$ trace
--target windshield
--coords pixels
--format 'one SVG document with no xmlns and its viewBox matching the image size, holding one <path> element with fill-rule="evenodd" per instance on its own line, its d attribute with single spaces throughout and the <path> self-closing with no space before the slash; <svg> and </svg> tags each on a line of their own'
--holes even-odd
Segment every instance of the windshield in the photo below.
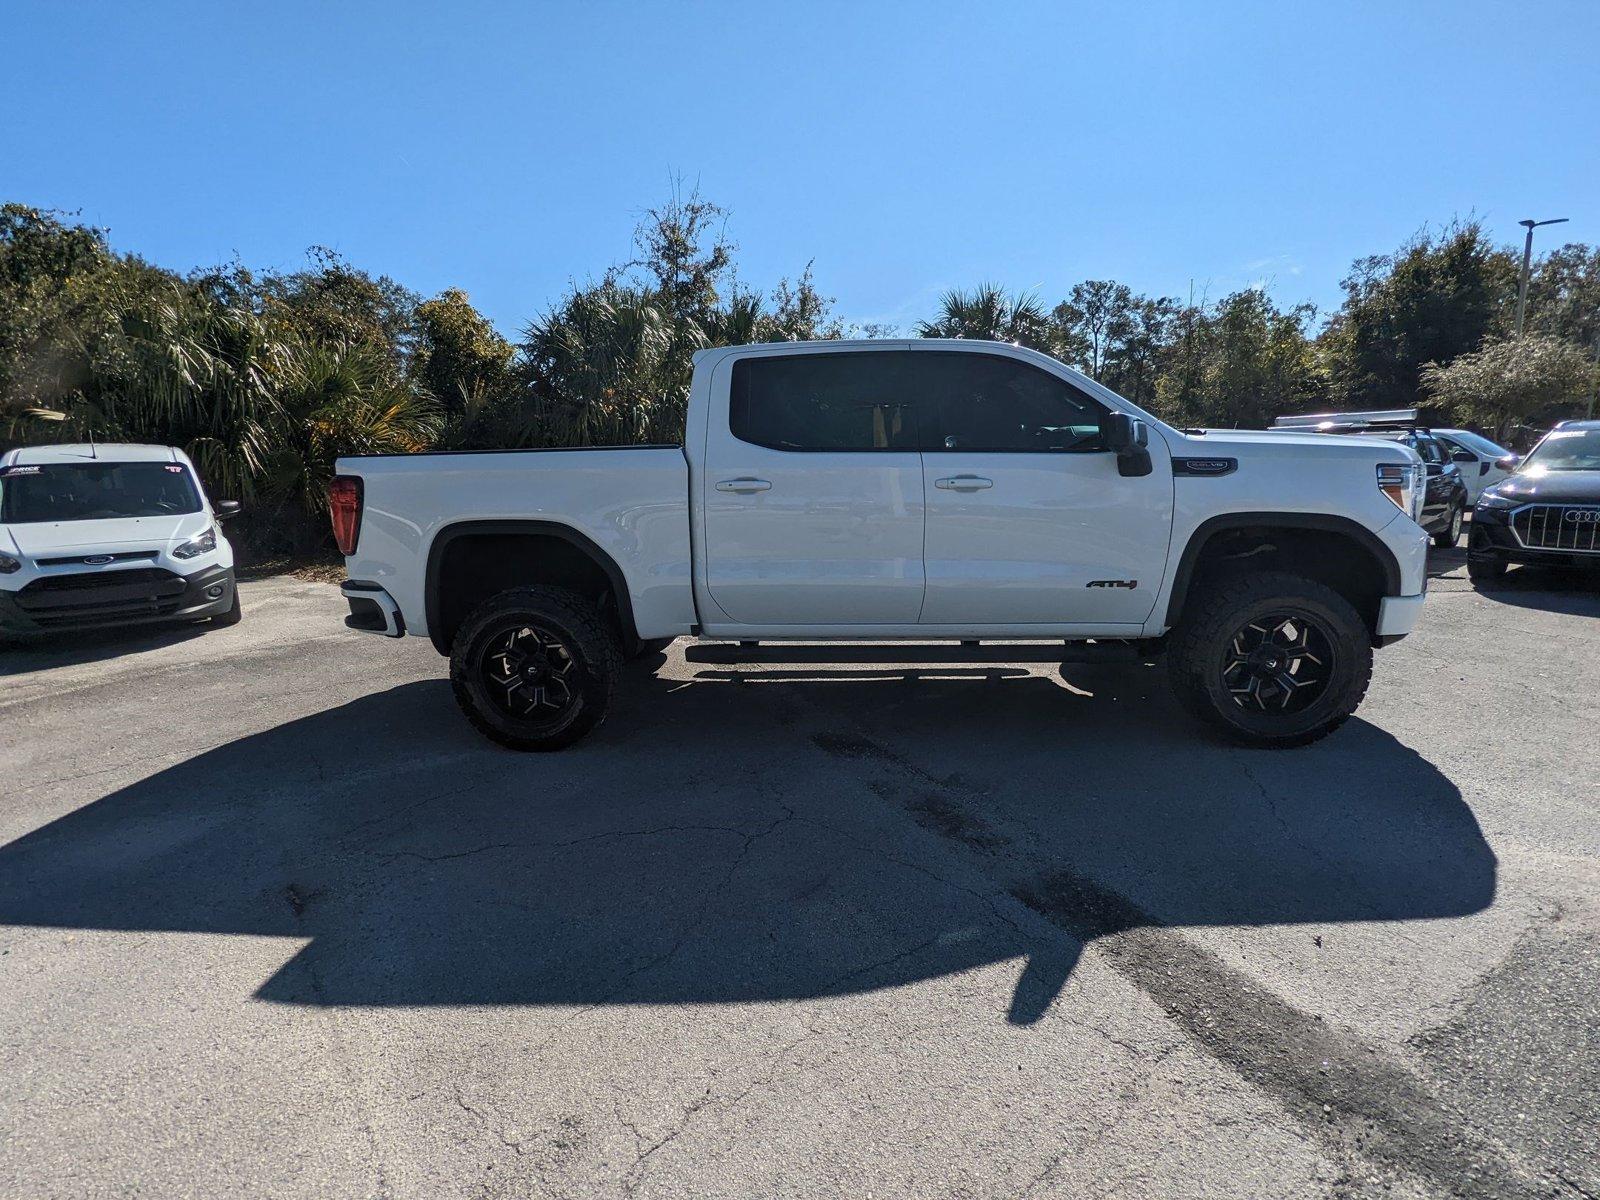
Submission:
<svg viewBox="0 0 1600 1200">
<path fill-rule="evenodd" d="M 11 466 L 0 470 L 0 523 L 8 524 L 181 515 L 201 511 L 200 496 L 188 469 L 181 464 L 154 462 L 92 462 Z"/>
<path fill-rule="evenodd" d="M 1448 435 L 1449 439 L 1482 455 L 1494 458 L 1506 457 L 1512 452 L 1480 435 L 1469 431 L 1453 431 Z"/>
<path fill-rule="evenodd" d="M 1518 474 L 1539 474 L 1554 470 L 1600 470 L 1600 429 L 1553 430 L 1532 450 L 1521 466 Z"/>
</svg>

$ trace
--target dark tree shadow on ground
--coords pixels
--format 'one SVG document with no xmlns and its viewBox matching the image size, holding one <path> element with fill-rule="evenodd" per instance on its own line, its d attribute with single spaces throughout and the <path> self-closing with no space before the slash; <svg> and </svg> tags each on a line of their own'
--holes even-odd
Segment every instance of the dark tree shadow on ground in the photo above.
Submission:
<svg viewBox="0 0 1600 1200">
<path fill-rule="evenodd" d="M 209 629 L 216 628 L 208 621 L 186 623 L 136 626 L 34 635 L 0 645 L 0 678 L 25 674 L 44 669 L 98 662 L 181 643 L 203 635 Z"/>
<path fill-rule="evenodd" d="M 0 923 L 57 927 L 278 935 L 311 939 L 257 994 L 280 1003 L 348 1005 L 702 1003 L 796 999 L 879 989 L 1015 958 L 1029 960 L 1010 1011 L 1015 1022 L 1037 1019 L 1068 977 L 1084 940 L 1136 925 L 1191 926 L 1412 920 L 1470 915 L 1492 902 L 1497 864 L 1459 792 L 1432 764 L 1360 720 L 1316 748 L 1275 754 L 1224 747 L 1194 732 L 1143 668 L 1066 668 L 1071 687 L 1002 670 L 785 671 L 778 679 L 704 670 L 693 684 L 634 673 L 620 712 L 593 738 L 560 756 L 515 755 L 482 742 L 457 715 L 445 681 L 408 683 L 238 740 L 159 772 L 0 848 Z M 1026 879 L 1013 890 L 1069 932 L 1024 919 L 975 883 L 1018 863 L 1000 816 L 1038 821 Z M 962 845 L 954 856 L 925 832 Z"/>
</svg>

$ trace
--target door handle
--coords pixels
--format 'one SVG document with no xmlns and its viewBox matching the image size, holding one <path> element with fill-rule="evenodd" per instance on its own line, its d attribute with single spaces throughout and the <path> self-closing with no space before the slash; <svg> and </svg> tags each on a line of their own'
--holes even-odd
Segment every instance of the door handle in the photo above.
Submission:
<svg viewBox="0 0 1600 1200">
<path fill-rule="evenodd" d="M 751 478 L 740 478 L 720 481 L 715 484 L 715 488 L 720 492 L 735 493 L 750 493 L 763 492 L 771 489 L 772 485 L 769 481 Z"/>
<path fill-rule="evenodd" d="M 938 489 L 961 491 L 974 491 L 986 489 L 993 487 L 993 481 L 987 478 L 973 475 L 962 475 L 935 480 L 935 485 Z"/>
</svg>

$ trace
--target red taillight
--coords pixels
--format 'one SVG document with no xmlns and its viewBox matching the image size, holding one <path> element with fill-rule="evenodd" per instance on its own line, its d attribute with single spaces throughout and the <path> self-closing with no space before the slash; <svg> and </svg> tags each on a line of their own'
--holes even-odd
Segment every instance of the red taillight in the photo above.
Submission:
<svg viewBox="0 0 1600 1200">
<path fill-rule="evenodd" d="M 354 554 L 359 534 L 363 498 L 362 481 L 359 477 L 345 476 L 335 476 L 330 485 L 328 495 L 332 527 L 337 547 L 342 555 L 349 556 Z"/>
</svg>

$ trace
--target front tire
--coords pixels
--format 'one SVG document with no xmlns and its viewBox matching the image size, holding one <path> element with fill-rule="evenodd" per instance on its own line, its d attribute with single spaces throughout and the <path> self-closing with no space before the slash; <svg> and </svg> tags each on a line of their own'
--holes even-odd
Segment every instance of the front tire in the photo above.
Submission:
<svg viewBox="0 0 1600 1200">
<path fill-rule="evenodd" d="M 1450 520 L 1444 530 L 1434 535 L 1432 539 L 1434 546 L 1441 549 L 1455 547 L 1459 542 L 1463 526 L 1464 512 L 1461 507 L 1454 507 L 1451 512 Z"/>
<path fill-rule="evenodd" d="M 621 667 L 621 653 L 614 634 L 594 605 L 568 589 L 539 586 L 507 590 L 485 601 L 467 617 L 454 638 L 449 672 L 455 697 L 470 722 L 487 737 L 510 748 L 525 751 L 553 751 L 573 744 L 602 723 L 609 710 Z"/>
<path fill-rule="evenodd" d="M 1218 580 L 1193 599 L 1169 646 L 1169 670 L 1178 700 L 1192 715 L 1244 744 L 1279 748 L 1306 745 L 1331 733 L 1355 711 L 1365 694 L 1371 677 L 1372 651 L 1367 625 L 1348 600 L 1318 581 L 1283 572 L 1266 572 Z"/>
</svg>

